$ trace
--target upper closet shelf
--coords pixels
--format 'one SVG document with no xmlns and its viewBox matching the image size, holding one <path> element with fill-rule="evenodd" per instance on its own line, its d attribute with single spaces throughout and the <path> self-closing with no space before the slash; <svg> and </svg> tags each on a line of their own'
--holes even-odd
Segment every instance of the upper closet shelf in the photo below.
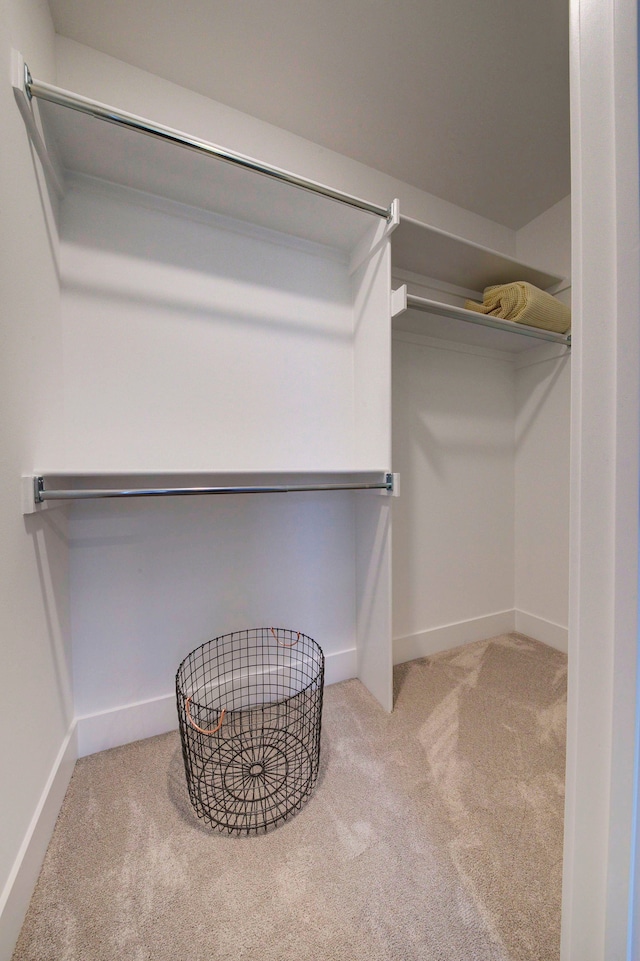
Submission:
<svg viewBox="0 0 640 961">
<path fill-rule="evenodd" d="M 482 301 L 482 293 L 486 287 L 524 281 L 544 290 L 555 287 L 563 280 L 562 276 L 532 267 L 500 253 L 409 218 L 402 217 L 393 235 L 392 260 L 396 276 L 410 283 L 412 278 L 401 275 L 402 270 L 437 283 L 418 283 L 420 287 L 439 289 L 438 282 L 451 286 L 445 300 L 463 300 L 469 297 Z M 459 305 L 411 295 L 404 286 L 394 293 L 393 313 L 395 329 L 473 346 L 515 353 L 531 348 L 540 339 L 570 347 L 571 334 L 559 334 L 492 317 L 466 309 Z"/>
<path fill-rule="evenodd" d="M 33 79 L 21 55 L 14 50 L 12 80 L 15 96 L 35 147 L 51 181 L 58 190 L 63 189 L 65 172 L 80 173 L 331 247 L 350 253 L 376 222 L 397 223 L 397 201 L 385 208 L 191 135 Z"/>
<path fill-rule="evenodd" d="M 563 277 L 531 267 L 503 254 L 406 217 L 401 217 L 393 236 L 392 254 L 393 268 L 415 273 L 463 288 L 481 293 L 486 286 L 524 281 L 546 290 L 560 282 Z"/>
</svg>

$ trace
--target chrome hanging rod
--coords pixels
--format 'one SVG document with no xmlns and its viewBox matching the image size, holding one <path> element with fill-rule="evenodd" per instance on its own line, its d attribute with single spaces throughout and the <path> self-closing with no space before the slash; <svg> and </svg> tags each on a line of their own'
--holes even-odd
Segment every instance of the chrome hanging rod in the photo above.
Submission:
<svg viewBox="0 0 640 961">
<path fill-rule="evenodd" d="M 386 219 L 389 223 L 393 217 L 393 205 L 385 208 L 302 177 L 287 171 L 182 132 L 38 80 L 34 80 L 25 63 L 24 78 L 24 89 L 29 100 L 35 97 L 144 134 L 254 172 Z"/>
<path fill-rule="evenodd" d="M 90 489 L 45 489 L 45 477 L 37 475 L 34 479 L 34 499 L 37 504 L 52 500 L 67 500 L 167 496 L 272 493 L 306 492 L 315 491 L 386 490 L 389 494 L 394 492 L 394 478 L 392 473 L 385 473 L 383 481 L 375 483 L 353 483 L 247 486 L 160 488 Z"/>
<path fill-rule="evenodd" d="M 431 300 L 413 295 L 407 294 L 406 299 L 407 308 L 419 310 L 425 312 L 463 321 L 469 323 L 509 332 L 537 339 L 561 344 L 567 347 L 571 347 L 571 334 L 563 334 L 525 325 L 512 321 L 502 319 Z"/>
</svg>

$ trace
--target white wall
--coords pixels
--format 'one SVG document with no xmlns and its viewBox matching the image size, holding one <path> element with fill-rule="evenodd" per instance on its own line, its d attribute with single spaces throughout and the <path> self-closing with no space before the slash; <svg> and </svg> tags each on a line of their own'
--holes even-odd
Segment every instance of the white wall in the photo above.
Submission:
<svg viewBox="0 0 640 961">
<path fill-rule="evenodd" d="M 516 369 L 515 536 L 515 593 L 516 629 L 564 651 L 567 647 L 569 564 L 569 481 L 571 360 L 565 352 L 560 358 L 544 348 L 525 352 Z"/>
<path fill-rule="evenodd" d="M 98 502 L 75 506 L 70 519 L 72 612 L 75 685 L 81 755 L 176 727 L 174 680 L 178 664 L 191 650 L 213 637 L 244 628 L 276 626 L 300 630 L 319 641 L 327 657 L 327 682 L 356 674 L 355 544 L 353 494 L 243 495 L 166 501 Z"/>
<path fill-rule="evenodd" d="M 316 254 L 265 240 L 251 233 L 135 205 L 130 196 L 84 184 L 70 188 L 61 209 L 66 449 L 63 468 L 79 471 L 271 471 L 349 469 L 373 466 L 356 464 L 353 338 L 354 320 L 348 267 L 319 248 Z"/>
<path fill-rule="evenodd" d="M 516 364 L 515 533 L 515 604 L 517 629 L 566 652 L 568 643 L 570 474 L 570 416 L 571 354 L 563 349 L 546 345 L 518 354 Z M 571 205 L 569 196 L 516 233 L 517 256 L 564 275 L 566 279 L 560 286 L 559 299 L 570 305 L 571 229 Z"/>
<path fill-rule="evenodd" d="M 571 197 L 567 196 L 528 224 L 517 231 L 515 241 L 515 257 L 526 263 L 533 263 L 550 272 L 562 275 L 566 280 L 561 286 L 570 285 L 571 271 Z"/>
<path fill-rule="evenodd" d="M 513 480 L 515 395 L 513 363 L 496 352 L 440 342 L 397 331 L 393 344 L 393 467 L 401 476 L 401 497 L 393 503 L 393 567 L 394 657 L 397 662 L 422 655 L 513 628 L 514 566 L 514 485 Z"/>
<path fill-rule="evenodd" d="M 69 771 L 69 756 L 63 753 L 72 718 L 65 519 L 62 513 L 53 512 L 26 519 L 21 514 L 19 487 L 21 473 L 31 473 L 39 459 L 46 459 L 61 445 L 60 426 L 61 394 L 61 345 L 55 253 L 56 241 L 45 213 L 48 208 L 42 182 L 9 81 L 11 46 L 21 49 L 44 79 L 54 80 L 53 32 L 46 2 L 3 0 L 0 9 L 0 104 L 2 135 L 0 194 L 3 238 L 0 277 L 2 320 L 0 454 L 1 491 L 0 504 L 0 603 L 2 703 L 0 733 L 0 783 L 2 787 L 0 826 L 0 958 L 9 959 L 37 873 Z M 50 785 L 55 799 L 46 805 Z M 44 817 L 38 822 L 41 804 L 45 807 Z"/>
</svg>

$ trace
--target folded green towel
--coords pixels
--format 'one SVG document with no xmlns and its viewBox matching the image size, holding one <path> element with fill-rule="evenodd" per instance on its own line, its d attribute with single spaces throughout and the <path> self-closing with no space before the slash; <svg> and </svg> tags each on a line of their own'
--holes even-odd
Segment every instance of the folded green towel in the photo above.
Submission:
<svg viewBox="0 0 640 961">
<path fill-rule="evenodd" d="M 527 325 L 561 333 L 565 333 L 571 325 L 571 309 L 548 293 L 526 282 L 514 282 L 512 283 L 487 287 L 483 293 L 483 304 L 468 300 L 465 304 L 466 309 Z"/>
</svg>

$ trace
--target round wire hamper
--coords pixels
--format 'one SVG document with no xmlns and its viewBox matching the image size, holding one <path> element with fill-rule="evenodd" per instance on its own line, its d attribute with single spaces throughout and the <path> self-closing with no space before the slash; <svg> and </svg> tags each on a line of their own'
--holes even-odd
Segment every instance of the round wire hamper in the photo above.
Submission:
<svg viewBox="0 0 640 961">
<path fill-rule="evenodd" d="M 299 809 L 312 792 L 318 776 L 325 658 L 319 644 L 304 634 L 287 629 L 259 628 L 223 635 L 204 644 L 185 657 L 176 674 L 176 695 L 183 755 L 189 795 L 196 813 L 213 827 L 231 834 L 257 834 L 277 825 Z"/>
</svg>

